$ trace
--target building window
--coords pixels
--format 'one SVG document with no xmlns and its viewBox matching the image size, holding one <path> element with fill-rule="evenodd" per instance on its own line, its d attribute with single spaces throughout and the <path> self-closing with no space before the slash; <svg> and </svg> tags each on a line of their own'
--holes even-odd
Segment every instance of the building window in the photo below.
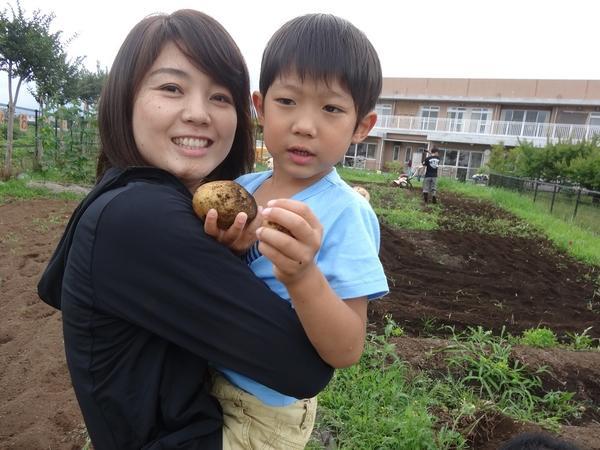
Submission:
<svg viewBox="0 0 600 450">
<path fill-rule="evenodd" d="M 382 103 L 377 103 L 375 107 L 375 112 L 376 112 L 378 116 L 388 116 L 393 115 L 393 106 L 392 104 Z"/>
<path fill-rule="evenodd" d="M 571 124 L 582 125 L 586 123 L 587 119 L 587 113 L 574 111 L 560 111 L 557 116 L 556 123 L 561 124 Z"/>
<path fill-rule="evenodd" d="M 470 157 L 469 168 L 474 169 L 480 168 L 482 164 L 483 157 L 483 153 L 481 152 L 470 152 Z"/>
<path fill-rule="evenodd" d="M 422 122 L 421 123 L 421 129 L 426 130 L 435 130 L 437 127 L 437 119 L 439 115 L 439 107 L 435 106 L 428 106 L 426 107 L 422 107 L 420 114 Z"/>
<path fill-rule="evenodd" d="M 591 139 L 595 137 L 600 138 L 600 113 L 591 113 L 589 118 L 588 127 L 586 135 L 586 139 Z"/>
<path fill-rule="evenodd" d="M 358 144 L 352 144 L 348 149 L 344 158 L 344 166 L 359 168 L 365 168 L 366 160 L 374 160 L 375 158 L 377 144 L 373 143 L 365 143 L 363 142 Z"/>
<path fill-rule="evenodd" d="M 448 131 L 460 132 L 463 131 L 464 123 L 464 116 L 467 108 L 457 107 L 453 107 L 448 109 Z"/>
<path fill-rule="evenodd" d="M 456 166 L 458 154 L 458 150 L 446 150 L 442 165 L 447 166 Z"/>
<path fill-rule="evenodd" d="M 544 124 L 548 123 L 550 114 L 549 111 L 537 110 L 517 110 L 507 109 L 502 111 L 501 120 L 505 122 L 501 128 L 504 134 L 518 136 L 544 136 L 547 130 Z"/>
<path fill-rule="evenodd" d="M 394 145 L 393 148 L 393 154 L 392 159 L 395 161 L 399 160 L 400 148 L 400 146 L 398 145 Z"/>
<path fill-rule="evenodd" d="M 405 158 L 405 162 L 407 163 L 412 160 L 412 148 L 410 147 L 406 147 Z"/>
<path fill-rule="evenodd" d="M 471 111 L 469 124 L 468 131 L 474 133 L 485 133 L 489 128 L 491 117 L 491 109 L 483 108 L 473 108 Z"/>
</svg>

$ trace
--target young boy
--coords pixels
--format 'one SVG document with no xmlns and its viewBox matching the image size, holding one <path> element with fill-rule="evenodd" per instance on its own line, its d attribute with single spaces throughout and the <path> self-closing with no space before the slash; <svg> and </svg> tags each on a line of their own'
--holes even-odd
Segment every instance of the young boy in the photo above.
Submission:
<svg viewBox="0 0 600 450">
<path fill-rule="evenodd" d="M 319 355 L 333 367 L 346 367 L 358 362 L 364 348 L 368 301 L 384 295 L 389 291 L 379 256 L 379 223 L 367 201 L 341 180 L 334 167 L 344 156 L 350 144 L 362 141 L 376 123 L 375 104 L 381 90 L 382 80 L 380 64 L 376 52 L 364 34 L 347 21 L 331 15 L 313 14 L 296 18 L 282 26 L 269 41 L 263 55 L 260 79 L 260 92 L 253 93 L 253 101 L 264 129 L 264 140 L 273 160 L 273 170 L 241 176 L 237 181 L 254 195 L 259 205 L 266 205 L 261 219 L 281 225 L 286 231 L 260 226 L 253 237 L 259 240 L 245 256 L 254 272 L 284 299 L 290 300 L 308 336 Z M 213 393 L 220 401 L 224 414 L 224 448 L 304 448 L 310 436 L 316 412 L 316 399 L 297 400 L 274 391 L 246 377 L 220 367 L 223 376 L 216 376 Z M 211 211 L 205 223 L 206 231 L 238 250 L 245 247 L 256 220 L 243 230 L 245 219 L 238 220 L 225 234 L 216 230 L 216 211 Z"/>
</svg>

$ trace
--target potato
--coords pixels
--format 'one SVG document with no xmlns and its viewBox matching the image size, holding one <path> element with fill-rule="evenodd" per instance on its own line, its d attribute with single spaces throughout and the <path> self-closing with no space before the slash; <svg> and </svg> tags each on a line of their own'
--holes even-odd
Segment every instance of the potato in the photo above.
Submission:
<svg viewBox="0 0 600 450">
<path fill-rule="evenodd" d="M 262 224 L 263 226 L 277 230 L 286 234 L 292 237 L 294 237 L 292 233 L 285 227 L 277 223 L 265 220 L 264 220 Z"/>
<path fill-rule="evenodd" d="M 227 180 L 209 182 L 201 185 L 196 191 L 193 197 L 193 208 L 198 217 L 204 222 L 207 212 L 211 209 L 217 210 L 218 214 L 217 226 L 223 230 L 227 230 L 234 222 L 235 218 L 239 212 L 245 212 L 248 216 L 248 223 L 256 217 L 257 213 L 257 205 L 253 196 L 237 182 Z"/>
</svg>

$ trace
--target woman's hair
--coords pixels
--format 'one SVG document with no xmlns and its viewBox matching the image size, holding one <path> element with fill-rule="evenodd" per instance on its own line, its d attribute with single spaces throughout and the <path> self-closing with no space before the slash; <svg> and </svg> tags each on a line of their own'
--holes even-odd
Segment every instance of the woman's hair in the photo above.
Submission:
<svg viewBox="0 0 600 450">
<path fill-rule="evenodd" d="M 237 115 L 237 126 L 231 150 L 223 162 L 207 176 L 205 180 L 230 179 L 251 170 L 254 162 L 253 136 L 250 109 L 250 90 L 248 70 L 239 49 L 227 31 L 214 19 L 199 11 L 184 9 L 168 15 L 163 14 L 146 17 L 129 32 L 116 57 L 102 92 L 99 103 L 98 123 L 101 145 L 97 168 L 97 181 L 111 166 L 120 168 L 148 165 L 137 148 L 133 132 L 133 106 L 142 81 L 165 45 L 173 42 L 195 66 L 231 92 Z"/>
</svg>

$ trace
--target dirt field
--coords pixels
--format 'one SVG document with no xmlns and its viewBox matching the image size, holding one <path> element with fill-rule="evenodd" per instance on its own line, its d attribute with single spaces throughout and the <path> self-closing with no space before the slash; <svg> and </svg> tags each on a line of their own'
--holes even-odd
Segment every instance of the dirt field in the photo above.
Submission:
<svg viewBox="0 0 600 450">
<path fill-rule="evenodd" d="M 503 324 L 513 333 L 532 327 L 545 324 L 557 332 L 580 332 L 593 325 L 592 336 L 600 337 L 600 317 L 588 268 L 557 252 L 545 240 L 483 235 L 470 230 L 465 217 L 504 217 L 508 220 L 516 220 L 488 205 L 447 196 L 443 200 L 445 230 L 436 232 L 397 232 L 383 227 L 381 256 L 393 290 L 385 299 L 373 303 L 371 318 L 377 327 L 385 313 L 390 313 L 410 336 L 398 340 L 399 353 L 417 367 L 431 367 L 436 362 L 423 359 L 424 348 L 435 344 L 419 335 L 426 325 L 451 324 L 461 328 L 471 325 L 480 325 L 498 330 Z M 80 449 L 84 442 L 83 423 L 69 380 L 63 352 L 60 315 L 39 301 L 36 294 L 36 283 L 76 203 L 56 200 L 17 201 L 0 206 L 0 375 L 0 449 Z M 520 358 L 532 364 L 549 364 L 555 373 L 547 382 L 577 392 L 577 397 L 592 404 L 600 405 L 600 353 L 579 353 L 562 350 L 540 351 L 520 349 Z M 593 409 L 580 422 L 563 428 L 561 435 L 588 449 L 600 449 L 600 418 Z M 476 449 L 497 449 L 497 444 L 518 431 L 536 429 L 530 425 L 517 424 L 507 418 L 497 417 L 477 441 Z M 460 219 L 462 231 L 450 231 Z"/>
</svg>

